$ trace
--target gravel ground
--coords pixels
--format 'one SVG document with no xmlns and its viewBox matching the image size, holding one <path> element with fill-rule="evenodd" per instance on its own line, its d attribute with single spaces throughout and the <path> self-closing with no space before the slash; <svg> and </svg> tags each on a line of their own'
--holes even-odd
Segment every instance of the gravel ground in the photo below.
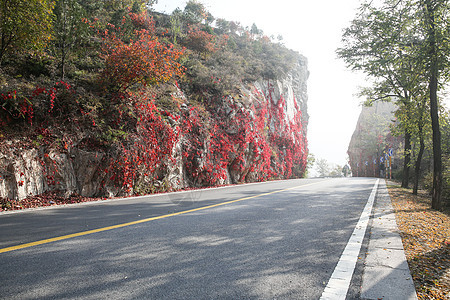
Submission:
<svg viewBox="0 0 450 300">
<path fill-rule="evenodd" d="M 424 191 L 419 191 L 419 195 L 413 195 L 411 189 L 404 189 L 394 182 L 388 182 L 388 188 L 392 203 L 396 213 L 396 219 L 402 239 L 405 252 L 414 282 L 417 293 L 418 299 L 450 299 L 450 208 L 442 212 L 431 209 L 431 197 Z"/>
</svg>

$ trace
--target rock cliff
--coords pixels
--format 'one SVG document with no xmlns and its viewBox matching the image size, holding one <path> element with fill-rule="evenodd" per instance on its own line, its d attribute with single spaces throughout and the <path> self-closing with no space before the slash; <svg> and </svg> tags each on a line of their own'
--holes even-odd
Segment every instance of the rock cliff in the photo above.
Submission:
<svg viewBox="0 0 450 300">
<path fill-rule="evenodd" d="M 2 142 L 0 156 L 0 198 L 21 199 L 48 191 L 60 191 L 67 196 L 77 194 L 88 197 L 107 197 L 149 193 L 195 187 L 298 177 L 303 176 L 306 167 L 307 149 L 306 131 L 308 123 L 307 104 L 307 84 L 308 74 L 306 58 L 299 56 L 296 67 L 280 78 L 269 80 L 260 79 L 250 84 L 242 84 L 235 94 L 217 97 L 210 95 L 203 100 L 205 109 L 198 107 L 185 86 L 176 84 L 170 86 L 170 97 L 176 100 L 180 108 L 177 112 L 167 112 L 163 108 L 153 105 L 159 99 L 153 99 L 145 108 L 145 114 L 136 118 L 135 133 L 127 135 L 127 144 L 113 147 L 97 147 L 88 135 L 80 133 L 69 138 L 63 135 L 52 137 L 52 143 L 40 143 L 43 134 L 39 134 L 37 140 L 24 142 L 24 138 L 19 135 Z"/>
<path fill-rule="evenodd" d="M 348 153 L 353 176 L 364 177 L 362 176 L 376 177 L 380 177 L 380 170 L 384 170 L 384 159 L 388 149 L 393 147 L 395 138 L 390 135 L 390 126 L 395 118 L 394 113 L 396 108 L 394 104 L 390 102 L 375 102 L 371 107 L 362 107 L 362 109 L 356 127 L 348 147 Z M 382 161 L 379 160 L 383 157 Z"/>
</svg>

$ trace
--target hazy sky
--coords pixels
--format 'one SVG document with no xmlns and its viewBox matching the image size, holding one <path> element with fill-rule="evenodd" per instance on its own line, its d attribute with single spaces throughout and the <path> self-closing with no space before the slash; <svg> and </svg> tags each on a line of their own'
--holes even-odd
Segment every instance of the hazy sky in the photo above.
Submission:
<svg viewBox="0 0 450 300">
<path fill-rule="evenodd" d="M 310 118 L 308 129 L 309 150 L 318 158 L 324 158 L 330 162 L 342 165 L 346 163 L 348 145 L 361 109 L 360 100 L 355 95 L 358 91 L 358 86 L 364 85 L 363 77 L 359 75 L 346 70 L 344 63 L 336 58 L 335 49 L 340 46 L 342 30 L 349 25 L 355 14 L 360 2 L 359 0 L 346 0 L 342 1 L 330 0 L 219 0 L 203 0 L 202 2 L 215 18 L 223 18 L 230 21 L 238 21 L 245 26 L 251 26 L 254 22 L 267 36 L 281 34 L 287 47 L 299 52 L 308 58 L 310 75 L 308 82 L 308 111 Z M 159 0 L 154 10 L 170 13 L 176 8 L 184 9 L 187 1 L 179 0 Z"/>
</svg>

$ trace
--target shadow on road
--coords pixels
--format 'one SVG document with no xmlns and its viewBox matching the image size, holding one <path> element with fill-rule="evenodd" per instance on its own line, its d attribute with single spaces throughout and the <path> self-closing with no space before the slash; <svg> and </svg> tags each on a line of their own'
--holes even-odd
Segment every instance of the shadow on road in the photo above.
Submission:
<svg viewBox="0 0 450 300">
<path fill-rule="evenodd" d="M 21 299 L 34 298 L 62 299 L 66 298 L 161 299 L 297 299 L 301 295 L 308 299 L 319 298 L 352 232 L 367 199 L 366 195 L 372 184 L 364 183 L 351 190 L 342 186 L 330 191 L 289 190 L 279 194 L 273 199 L 263 196 L 255 200 L 242 201 L 233 204 L 132 226 L 7 253 L 0 256 L 0 262 L 5 270 L 20 270 L 20 277 L 4 272 L 0 273 L 1 295 L 13 295 Z M 137 202 L 132 205 L 120 202 L 110 204 L 106 213 L 103 207 L 90 206 L 71 208 L 71 215 L 65 210 L 40 211 L 36 218 L 46 218 L 49 222 L 38 230 L 51 230 L 57 222 L 61 227 L 61 218 L 71 228 L 81 219 L 90 227 L 105 226 L 105 221 L 96 220 L 101 209 L 109 223 L 117 223 L 187 209 L 168 198 L 160 203 Z M 234 198 L 229 196 L 215 199 L 212 203 L 220 203 Z M 192 207 L 203 206 L 203 200 L 192 200 Z M 256 193 L 243 191 L 240 197 L 250 196 Z M 20 220 L 16 220 L 7 226 L 19 225 Z M 73 211 L 79 212 L 79 216 L 72 216 Z M 203 199 L 209 195 L 201 194 Z"/>
</svg>

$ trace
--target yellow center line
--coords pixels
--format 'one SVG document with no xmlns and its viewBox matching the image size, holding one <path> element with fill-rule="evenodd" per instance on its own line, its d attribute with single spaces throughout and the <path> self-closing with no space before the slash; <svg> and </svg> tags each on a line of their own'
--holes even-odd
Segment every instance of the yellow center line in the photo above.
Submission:
<svg viewBox="0 0 450 300">
<path fill-rule="evenodd" d="M 37 241 L 14 246 L 3 248 L 0 249 L 0 253 L 8 252 L 40 245 L 49 243 L 92 234 L 110 230 L 129 226 L 175 216 L 194 212 L 208 209 L 230 204 L 242 201 L 256 198 L 269 195 L 286 191 L 316 184 L 321 182 L 307 184 L 274 191 L 237 199 L 220 203 L 197 208 L 174 213 L 158 216 L 139 220 L 115 225 L 100 228 L 61 236 Z"/>
</svg>

